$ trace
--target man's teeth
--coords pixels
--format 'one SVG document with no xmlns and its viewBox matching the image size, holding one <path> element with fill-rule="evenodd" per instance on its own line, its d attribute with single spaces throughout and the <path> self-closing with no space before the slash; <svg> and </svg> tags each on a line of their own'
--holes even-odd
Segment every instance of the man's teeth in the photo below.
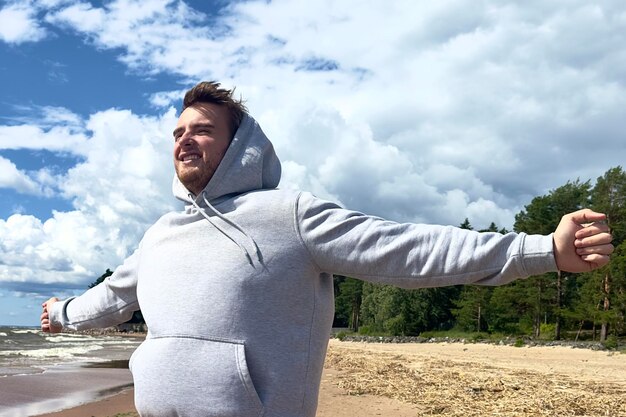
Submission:
<svg viewBox="0 0 626 417">
<path fill-rule="evenodd" d="M 198 155 L 188 155 L 184 157 L 183 156 L 183 161 L 187 161 L 199 159 L 201 157 Z"/>
</svg>

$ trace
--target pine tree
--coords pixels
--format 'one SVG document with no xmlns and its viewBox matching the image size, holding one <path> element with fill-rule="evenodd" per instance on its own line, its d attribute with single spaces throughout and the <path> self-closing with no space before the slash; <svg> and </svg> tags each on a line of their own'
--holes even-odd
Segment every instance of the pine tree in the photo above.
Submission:
<svg viewBox="0 0 626 417">
<path fill-rule="evenodd" d="M 523 211 L 516 215 L 514 229 L 519 232 L 525 232 L 531 234 L 549 234 L 556 230 L 562 216 L 566 214 L 580 209 L 588 205 L 589 201 L 590 183 L 577 181 L 569 182 L 546 195 L 534 198 L 528 206 Z M 533 336 L 540 337 L 541 322 L 547 323 L 549 317 L 553 317 L 555 324 L 555 339 L 560 339 L 563 316 L 562 312 L 568 302 L 564 297 L 564 288 L 568 285 L 567 281 L 575 279 L 574 275 L 560 272 L 556 274 L 547 274 L 530 278 L 517 286 L 521 288 L 526 287 L 522 294 L 529 298 L 525 300 L 532 308 L 532 314 Z"/>
<path fill-rule="evenodd" d="M 613 235 L 615 246 L 619 246 L 626 239 L 626 174 L 620 166 L 609 169 L 603 176 L 598 178 L 591 196 L 593 209 L 607 214 L 609 226 Z M 612 301 L 620 298 L 620 291 L 624 286 L 625 277 L 619 273 L 612 264 L 602 270 L 603 275 L 601 289 L 602 293 L 601 314 L 602 318 L 600 340 L 605 341 L 609 334 L 611 321 L 616 323 L 616 314 L 618 318 L 620 313 L 613 308 Z M 619 254 L 613 258 L 619 258 Z M 614 262 L 619 265 L 619 261 Z"/>
</svg>

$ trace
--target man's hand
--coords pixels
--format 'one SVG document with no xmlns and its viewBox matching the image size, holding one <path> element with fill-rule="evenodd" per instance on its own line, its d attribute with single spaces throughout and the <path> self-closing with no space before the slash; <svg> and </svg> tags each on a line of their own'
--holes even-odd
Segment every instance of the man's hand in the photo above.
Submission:
<svg viewBox="0 0 626 417">
<path fill-rule="evenodd" d="M 45 332 L 54 333 L 60 333 L 62 330 L 62 326 L 54 325 L 50 320 L 48 311 L 49 312 L 53 304 L 60 300 L 54 296 L 48 300 L 42 304 L 43 309 L 43 313 L 42 313 L 40 318 L 41 322 L 41 330 Z"/>
<path fill-rule="evenodd" d="M 591 271 L 607 264 L 614 248 L 611 243 L 612 239 L 606 220 L 606 216 L 588 209 L 584 209 L 563 216 L 553 236 L 555 259 L 559 270 L 574 273 Z"/>
</svg>

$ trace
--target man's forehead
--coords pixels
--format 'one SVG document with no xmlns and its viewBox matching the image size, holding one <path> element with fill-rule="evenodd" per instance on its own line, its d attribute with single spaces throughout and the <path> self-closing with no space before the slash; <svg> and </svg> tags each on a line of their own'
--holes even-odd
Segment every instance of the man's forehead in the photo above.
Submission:
<svg viewBox="0 0 626 417">
<path fill-rule="evenodd" d="M 224 107 L 211 103 L 198 103 L 186 108 L 179 117 L 177 126 L 181 126 L 185 124 L 208 123 L 215 125 L 226 122 L 224 119 L 226 116 Z"/>
</svg>

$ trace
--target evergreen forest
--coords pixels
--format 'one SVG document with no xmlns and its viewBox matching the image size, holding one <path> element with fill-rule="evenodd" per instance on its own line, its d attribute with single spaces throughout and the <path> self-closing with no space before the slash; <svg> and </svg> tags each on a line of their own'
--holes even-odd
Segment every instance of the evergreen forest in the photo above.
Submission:
<svg viewBox="0 0 626 417">
<path fill-rule="evenodd" d="M 563 215 L 587 207 L 607 214 L 615 248 L 610 264 L 593 272 L 576 274 L 564 273 L 550 273 L 516 281 L 507 285 L 494 287 L 470 285 L 409 290 L 361 281 L 348 277 L 336 276 L 334 281 L 336 308 L 334 326 L 367 335 L 417 336 L 427 334 L 439 334 L 470 333 L 488 335 L 520 335 L 552 340 L 566 339 L 607 341 L 625 335 L 626 297 L 626 174 L 620 166 L 610 169 L 593 184 L 589 181 L 570 181 L 542 196 L 536 197 L 515 216 L 514 231 L 532 234 L 548 234 L 554 231 Z M 482 232 L 508 233 L 493 223 Z M 458 227 L 473 230 L 470 219 L 465 219 Z"/>
</svg>

